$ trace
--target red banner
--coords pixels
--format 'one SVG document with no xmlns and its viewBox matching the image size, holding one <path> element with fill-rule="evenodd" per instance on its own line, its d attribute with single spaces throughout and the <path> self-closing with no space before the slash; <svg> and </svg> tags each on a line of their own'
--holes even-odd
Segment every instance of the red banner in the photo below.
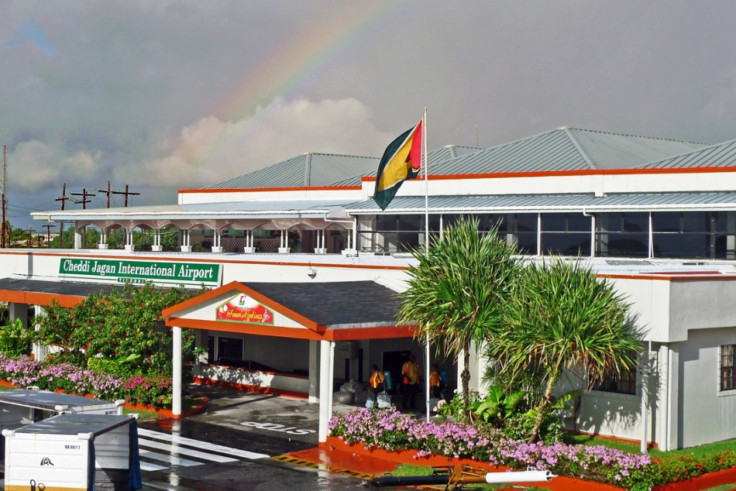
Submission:
<svg viewBox="0 0 736 491">
<path fill-rule="evenodd" d="M 273 325 L 274 321 L 274 316 L 272 311 L 245 294 L 239 294 L 217 308 L 216 315 L 216 320 L 221 321 L 238 322 L 256 324 Z"/>
</svg>

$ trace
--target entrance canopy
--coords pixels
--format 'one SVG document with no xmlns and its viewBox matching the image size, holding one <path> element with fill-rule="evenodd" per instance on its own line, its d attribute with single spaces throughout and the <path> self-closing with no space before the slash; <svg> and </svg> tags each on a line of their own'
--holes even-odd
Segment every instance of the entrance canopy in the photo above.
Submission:
<svg viewBox="0 0 736 491">
<path fill-rule="evenodd" d="M 397 325 L 396 320 L 401 301 L 397 293 L 373 281 L 348 281 L 324 283 L 282 283 L 232 282 L 164 310 L 162 314 L 168 326 L 310 340 L 338 341 L 413 337 L 414 327 L 410 325 Z"/>
</svg>

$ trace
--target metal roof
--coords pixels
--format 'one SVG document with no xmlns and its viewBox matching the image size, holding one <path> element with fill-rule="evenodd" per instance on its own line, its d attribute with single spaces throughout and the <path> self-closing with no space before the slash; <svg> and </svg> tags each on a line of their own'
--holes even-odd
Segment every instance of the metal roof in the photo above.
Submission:
<svg viewBox="0 0 736 491">
<path fill-rule="evenodd" d="M 623 168 L 639 167 L 648 162 L 704 147 L 705 144 L 657 138 L 651 138 L 571 128 L 560 128 L 442 162 L 438 165 L 430 166 L 429 174 L 435 175 L 488 174 L 492 173 L 558 171 Z"/>
<path fill-rule="evenodd" d="M 390 289 L 372 281 L 348 281 L 342 282 L 277 283 L 262 283 L 240 282 L 245 286 L 259 293 L 285 307 L 317 323 L 332 329 L 339 328 L 373 327 L 380 326 L 394 326 L 401 301 L 399 295 Z"/>
<path fill-rule="evenodd" d="M 736 167 L 736 140 L 732 140 L 682 154 L 646 164 L 642 167 L 649 168 L 680 168 L 703 167 Z"/>
<path fill-rule="evenodd" d="M 736 192 L 728 192 L 712 193 L 634 193 L 612 194 L 597 198 L 594 194 L 501 195 L 451 196 L 429 196 L 429 209 L 434 213 L 466 213 L 473 212 L 484 213 L 580 211 L 618 211 L 719 210 L 736 210 Z M 425 197 L 395 197 L 383 214 L 408 213 L 424 213 Z M 370 215 L 383 213 L 372 199 L 349 204 L 344 206 L 348 213 L 358 215 Z"/>
<path fill-rule="evenodd" d="M 231 179 L 203 188 L 204 189 L 248 189 L 331 186 L 335 182 L 375 172 L 379 163 L 379 158 L 345 155 L 318 153 L 307 153 Z"/>
<path fill-rule="evenodd" d="M 61 281 L 51 281 L 28 279 L 2 278 L 0 281 L 0 301 L 3 298 L 2 291 L 37 293 L 81 297 L 86 297 L 94 293 L 110 293 L 115 287 L 120 288 L 122 285 L 116 285 L 100 283 L 69 282 Z"/>
<path fill-rule="evenodd" d="M 92 399 L 87 397 L 41 390 L 12 389 L 0 391 L 0 403 L 50 410 L 55 410 L 60 406 L 66 406 L 66 408 L 78 408 L 82 407 L 86 408 L 98 406 L 115 406 L 115 403 L 98 399 Z"/>
<path fill-rule="evenodd" d="M 123 425 L 135 422 L 135 418 L 131 415 L 102 415 L 83 413 L 76 414 L 65 414 L 56 416 L 13 430 L 16 434 L 39 434 L 62 435 L 74 435 L 90 433 L 95 436 L 102 434 Z"/>
<path fill-rule="evenodd" d="M 110 220 L 129 220 L 134 222 L 146 220 L 165 219 L 181 219 L 196 220 L 219 219 L 262 219 L 275 216 L 281 218 L 323 218 L 326 212 L 333 208 L 342 206 L 352 201 L 348 199 L 336 200 L 250 201 L 245 201 L 214 203 L 199 203 L 178 205 L 129 207 L 37 212 L 31 214 L 37 219 L 43 219 L 47 216 L 53 220 L 99 221 Z"/>
</svg>

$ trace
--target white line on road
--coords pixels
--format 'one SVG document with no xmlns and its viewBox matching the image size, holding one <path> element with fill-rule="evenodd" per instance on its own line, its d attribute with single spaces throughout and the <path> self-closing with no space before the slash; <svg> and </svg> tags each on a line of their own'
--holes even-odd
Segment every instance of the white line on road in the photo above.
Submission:
<svg viewBox="0 0 736 491">
<path fill-rule="evenodd" d="M 172 454 L 185 455 L 215 462 L 223 463 L 226 462 L 236 462 L 237 459 L 204 452 L 181 446 L 177 446 L 167 443 L 158 442 L 151 440 L 139 438 L 139 447 L 153 448 L 170 451 Z"/>
<path fill-rule="evenodd" d="M 155 471 L 164 470 L 169 468 L 155 464 L 142 461 L 140 463 L 140 467 L 142 471 Z"/>
<path fill-rule="evenodd" d="M 176 435 L 154 431 L 143 428 L 138 428 L 138 433 L 143 436 L 166 441 L 182 445 L 188 445 L 203 450 L 213 451 L 247 459 L 255 459 L 268 458 L 269 455 L 261 453 L 252 452 L 206 442 Z"/>
<path fill-rule="evenodd" d="M 141 457 L 145 457 L 149 459 L 160 461 L 168 463 L 172 465 L 178 465 L 187 467 L 191 466 L 202 465 L 205 463 L 199 461 L 195 461 L 187 459 L 182 458 L 175 455 L 153 452 L 148 450 L 140 449 L 139 453 Z"/>
</svg>

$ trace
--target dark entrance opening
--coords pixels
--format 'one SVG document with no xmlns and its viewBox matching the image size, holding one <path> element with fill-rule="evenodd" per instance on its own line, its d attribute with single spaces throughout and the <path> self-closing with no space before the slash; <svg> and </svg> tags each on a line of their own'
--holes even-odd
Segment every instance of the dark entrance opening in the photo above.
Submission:
<svg viewBox="0 0 736 491">
<path fill-rule="evenodd" d="M 411 351 L 409 350 L 398 351 L 384 352 L 383 357 L 382 370 L 390 374 L 391 382 L 391 387 L 390 394 L 398 394 L 401 380 L 401 369 L 403 365 L 409 358 Z"/>
</svg>

